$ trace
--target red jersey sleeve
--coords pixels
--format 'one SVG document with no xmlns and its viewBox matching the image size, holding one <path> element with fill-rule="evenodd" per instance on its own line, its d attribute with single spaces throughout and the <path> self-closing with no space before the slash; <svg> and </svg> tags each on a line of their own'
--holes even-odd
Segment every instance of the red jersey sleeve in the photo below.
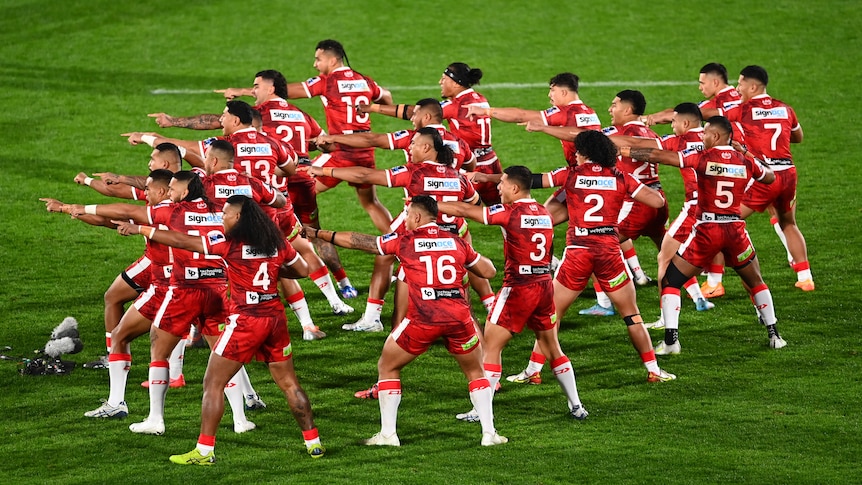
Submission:
<svg viewBox="0 0 862 485">
<path fill-rule="evenodd" d="M 501 204 L 497 204 L 492 206 L 483 208 L 483 222 L 487 225 L 496 225 L 503 226 L 507 225 L 511 215 L 511 211 L 505 206 Z"/>
<path fill-rule="evenodd" d="M 398 250 L 400 243 L 398 233 L 390 233 L 377 237 L 376 242 L 379 254 L 384 255 L 394 255 Z"/>
<path fill-rule="evenodd" d="M 411 173 L 407 166 L 398 166 L 386 170 L 387 186 L 390 187 L 406 187 L 411 182 Z"/>
<path fill-rule="evenodd" d="M 325 83 L 323 79 L 319 76 L 308 79 L 301 84 L 308 98 L 311 98 L 316 96 L 320 96 L 324 93 L 325 89 Z"/>
</svg>

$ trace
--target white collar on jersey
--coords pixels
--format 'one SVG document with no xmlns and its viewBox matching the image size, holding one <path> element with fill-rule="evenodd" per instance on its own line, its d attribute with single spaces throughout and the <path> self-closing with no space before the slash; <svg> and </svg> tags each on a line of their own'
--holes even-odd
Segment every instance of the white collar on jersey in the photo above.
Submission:
<svg viewBox="0 0 862 485">
<path fill-rule="evenodd" d="M 250 127 L 241 129 L 234 132 L 233 134 L 248 132 L 256 132 L 256 129 L 252 126 Z"/>
<path fill-rule="evenodd" d="M 470 88 L 467 89 L 457 94 L 454 98 L 458 98 L 471 93 L 475 92 L 474 89 Z"/>
<path fill-rule="evenodd" d="M 225 169 L 214 173 L 214 174 L 231 173 L 238 173 L 238 172 L 235 168 L 231 168 L 229 169 Z"/>
<path fill-rule="evenodd" d="M 531 198 L 523 198 L 515 201 L 512 203 L 534 203 L 536 202 L 535 199 Z"/>
</svg>

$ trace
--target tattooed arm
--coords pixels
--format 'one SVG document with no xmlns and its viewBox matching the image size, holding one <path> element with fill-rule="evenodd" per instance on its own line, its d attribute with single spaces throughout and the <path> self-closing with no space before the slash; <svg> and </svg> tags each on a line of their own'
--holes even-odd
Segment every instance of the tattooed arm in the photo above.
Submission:
<svg viewBox="0 0 862 485">
<path fill-rule="evenodd" d="M 346 248 L 360 250 L 377 255 L 380 254 L 377 245 L 377 237 L 372 235 L 346 231 L 340 232 L 314 228 L 306 225 L 305 229 L 306 233 L 309 238 L 318 238 L 324 241 L 330 242 L 335 245 Z"/>
<path fill-rule="evenodd" d="M 217 129 L 221 127 L 219 114 L 203 114 L 187 117 L 174 117 L 164 113 L 152 113 L 147 116 L 155 118 L 155 122 L 162 128 L 169 127 L 177 127 L 198 130 L 208 130 Z"/>
<path fill-rule="evenodd" d="M 629 157 L 637 160 L 673 166 L 679 168 L 681 165 L 681 153 L 675 151 L 661 150 L 654 148 L 644 148 L 620 147 L 620 155 L 624 157 Z"/>
</svg>

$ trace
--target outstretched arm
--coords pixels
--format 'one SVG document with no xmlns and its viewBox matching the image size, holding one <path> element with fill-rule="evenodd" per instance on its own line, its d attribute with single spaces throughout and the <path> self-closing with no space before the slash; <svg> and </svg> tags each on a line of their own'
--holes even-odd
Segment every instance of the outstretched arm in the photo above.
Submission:
<svg viewBox="0 0 862 485">
<path fill-rule="evenodd" d="M 317 238 L 341 247 L 360 250 L 376 255 L 380 255 L 376 242 L 378 237 L 371 235 L 353 232 L 342 232 L 318 229 L 308 226 L 304 227 L 307 237 L 312 238 Z"/>
<path fill-rule="evenodd" d="M 127 221 L 111 220 L 116 225 L 118 233 L 125 236 L 140 234 L 149 239 L 172 247 L 183 249 L 199 253 L 204 253 L 205 249 L 202 236 L 192 236 L 180 232 L 169 230 L 159 230 L 154 227 L 135 224 Z"/>
<path fill-rule="evenodd" d="M 296 171 L 306 172 L 311 175 L 316 176 L 327 176 L 354 183 L 379 185 L 382 186 L 387 186 L 386 172 L 383 170 L 372 169 L 364 167 L 328 167 L 306 166 L 299 166 Z M 338 172 L 334 172 L 335 168 L 338 168 Z"/>
<path fill-rule="evenodd" d="M 438 209 L 442 212 L 449 215 L 459 217 L 465 217 L 477 222 L 484 224 L 484 207 L 464 202 L 448 202 L 438 201 Z"/>
<path fill-rule="evenodd" d="M 232 100 L 238 97 L 243 96 L 252 96 L 252 88 L 228 88 L 224 89 L 213 90 L 216 93 L 220 93 L 224 95 L 225 99 Z"/>
<path fill-rule="evenodd" d="M 673 166 L 679 168 L 681 164 L 681 156 L 680 152 L 656 149 L 658 148 L 635 148 L 634 147 L 620 147 L 620 155 L 624 157 L 628 157 L 642 161 L 647 161 L 647 162 Z"/>
<path fill-rule="evenodd" d="M 505 107 L 503 108 L 487 108 L 474 105 L 469 105 L 467 115 L 471 119 L 477 116 L 487 116 L 500 121 L 511 123 L 524 123 L 532 121 L 539 123 L 543 123 L 541 111 L 526 110 L 518 108 Z"/>
<path fill-rule="evenodd" d="M 531 121 L 528 121 L 525 126 L 526 131 L 533 132 L 541 132 L 564 141 L 573 141 L 578 134 L 584 130 L 580 128 L 569 126 L 548 126 L 541 122 Z"/>
<path fill-rule="evenodd" d="M 356 148 L 367 148 L 374 147 L 378 148 L 389 149 L 389 143 L 387 134 L 367 132 L 369 133 L 361 133 L 334 135 L 322 135 L 310 140 L 318 146 L 334 143 Z"/>
<path fill-rule="evenodd" d="M 169 127 L 178 127 L 199 130 L 208 130 L 217 129 L 221 127 L 219 114 L 203 114 L 187 117 L 174 117 L 165 113 L 150 113 L 147 116 L 155 119 L 156 124 L 160 127 L 164 128 Z"/>
<path fill-rule="evenodd" d="M 91 225 L 96 226 L 102 226 L 110 228 L 114 228 L 115 224 L 107 218 L 94 215 L 80 215 L 71 217 Z M 69 213 L 69 209 L 70 205 L 64 204 L 60 201 L 56 199 L 46 198 L 41 198 L 38 200 L 45 202 L 47 211 L 52 212 Z"/>
<path fill-rule="evenodd" d="M 203 161 L 202 154 L 199 154 L 198 141 L 183 140 L 165 137 L 156 133 L 132 132 L 120 135 L 128 137 L 128 142 L 132 145 L 136 145 L 144 143 L 152 147 L 154 147 L 162 143 L 168 142 L 178 146 L 184 159 L 189 162 L 192 166 L 203 168 Z"/>
<path fill-rule="evenodd" d="M 133 199 L 133 189 L 129 186 L 137 186 L 123 182 L 124 176 L 108 173 L 95 173 L 94 176 L 102 178 L 101 180 L 88 176 L 85 172 L 81 172 L 75 176 L 74 181 L 79 184 L 88 186 L 103 195 L 126 199 Z M 138 177 L 129 177 L 129 181 Z"/>
<path fill-rule="evenodd" d="M 411 120 L 415 106 L 414 105 L 398 104 L 392 104 L 391 94 L 388 103 L 373 103 L 369 105 L 361 104 L 355 106 L 356 111 L 360 113 L 377 113 L 388 116 L 399 118 L 406 120 Z"/>
</svg>

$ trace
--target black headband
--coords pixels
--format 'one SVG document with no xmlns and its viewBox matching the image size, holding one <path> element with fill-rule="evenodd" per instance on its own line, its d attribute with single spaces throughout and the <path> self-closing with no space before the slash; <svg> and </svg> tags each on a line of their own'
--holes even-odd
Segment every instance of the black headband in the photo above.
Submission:
<svg viewBox="0 0 862 485">
<path fill-rule="evenodd" d="M 458 84 L 465 87 L 470 87 L 470 84 L 466 81 L 454 71 L 447 67 L 444 71 L 444 74 L 449 77 Z"/>
</svg>

